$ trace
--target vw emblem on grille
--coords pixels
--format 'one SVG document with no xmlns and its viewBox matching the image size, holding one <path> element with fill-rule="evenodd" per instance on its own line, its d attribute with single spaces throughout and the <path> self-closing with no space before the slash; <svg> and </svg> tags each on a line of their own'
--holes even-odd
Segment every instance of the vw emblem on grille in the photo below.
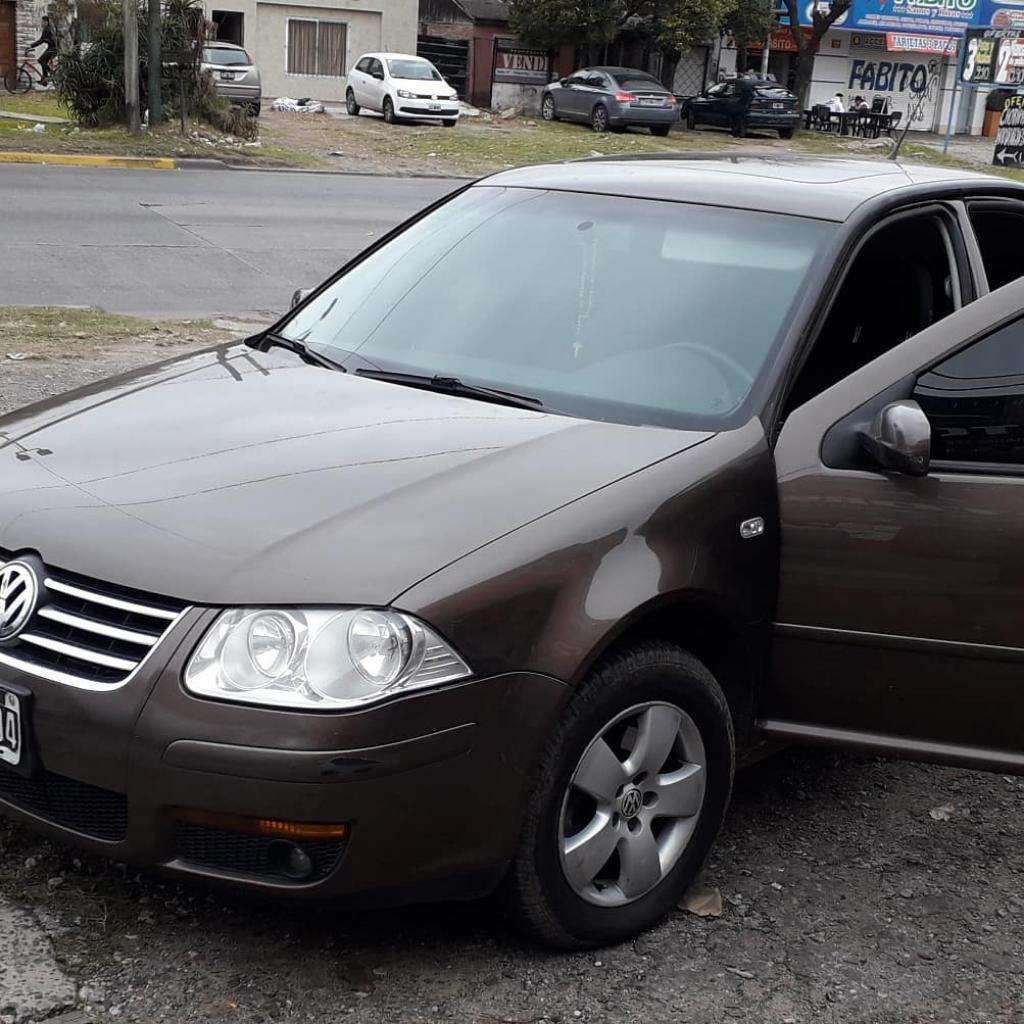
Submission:
<svg viewBox="0 0 1024 1024">
<path fill-rule="evenodd" d="M 18 635 L 26 626 L 37 606 L 39 595 L 39 585 L 37 576 L 31 567 L 24 563 L 15 561 L 0 568 L 0 641 L 10 640 Z"/>
</svg>

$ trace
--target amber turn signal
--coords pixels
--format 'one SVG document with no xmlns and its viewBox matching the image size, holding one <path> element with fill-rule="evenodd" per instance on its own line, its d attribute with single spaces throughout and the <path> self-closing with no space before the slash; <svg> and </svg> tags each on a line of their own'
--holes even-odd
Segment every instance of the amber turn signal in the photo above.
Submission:
<svg viewBox="0 0 1024 1024">
<path fill-rule="evenodd" d="M 177 820 L 207 827 L 249 834 L 298 840 L 341 839 L 348 837 L 349 829 L 347 825 L 341 823 L 327 824 L 283 821 L 234 815 L 189 808 L 175 808 L 172 813 Z"/>
</svg>

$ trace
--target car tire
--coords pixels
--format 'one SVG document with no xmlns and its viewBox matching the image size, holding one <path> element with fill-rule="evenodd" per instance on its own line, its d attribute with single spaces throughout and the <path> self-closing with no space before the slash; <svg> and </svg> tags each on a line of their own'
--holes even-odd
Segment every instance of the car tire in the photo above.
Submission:
<svg viewBox="0 0 1024 1024">
<path fill-rule="evenodd" d="M 458 123 L 458 119 L 444 119 L 442 123 L 443 123 L 444 127 L 451 128 L 455 127 Z"/>
<path fill-rule="evenodd" d="M 355 99 L 354 92 L 350 87 L 346 93 L 346 111 L 351 116 L 358 116 L 361 108 Z"/>
<path fill-rule="evenodd" d="M 520 843 L 506 882 L 507 907 L 514 924 L 531 938 L 561 949 L 579 949 L 621 942 L 654 925 L 670 913 L 700 871 L 718 833 L 729 802 L 735 762 L 733 723 L 725 696 L 711 672 L 687 651 L 669 643 L 650 641 L 625 648 L 601 662 L 574 694 L 548 742 L 527 807 Z M 691 789 L 673 791 L 681 817 L 652 816 L 651 807 L 669 805 L 664 781 L 666 770 L 685 776 Z M 589 832 L 598 829 L 586 842 L 600 841 L 589 859 L 567 847 L 567 839 Z M 579 784 L 595 771 L 593 791 L 603 791 L 604 797 L 588 797 Z M 663 737 L 644 746 L 643 735 Z M 579 858 L 574 866 L 566 858 L 575 852 Z M 652 751 L 650 759 L 641 756 L 644 748 Z"/>
<path fill-rule="evenodd" d="M 742 116 L 734 119 L 732 126 L 732 133 L 735 137 L 742 138 L 747 138 L 747 122 L 745 117 Z"/>
<path fill-rule="evenodd" d="M 389 96 L 385 96 L 382 106 L 382 112 L 384 121 L 389 124 L 395 124 L 397 120 L 395 113 L 393 102 Z"/>
<path fill-rule="evenodd" d="M 597 104 L 593 109 L 591 117 L 591 126 L 593 131 L 597 133 L 603 133 L 607 131 L 609 126 L 609 122 L 607 108 L 602 104 Z"/>
<path fill-rule="evenodd" d="M 558 120 L 555 103 L 552 96 L 549 94 L 544 97 L 541 108 L 541 115 L 543 120 L 549 122 L 553 122 Z"/>
<path fill-rule="evenodd" d="M 778 134 L 780 139 L 787 140 L 792 139 L 794 135 L 794 128 L 792 127 L 779 129 Z"/>
<path fill-rule="evenodd" d="M 659 137 L 667 137 L 670 132 L 670 126 L 666 125 L 662 126 L 652 126 L 650 129 L 652 135 Z"/>
<path fill-rule="evenodd" d="M 261 101 L 254 101 L 248 104 L 248 111 L 253 118 L 258 118 L 261 113 Z"/>
<path fill-rule="evenodd" d="M 696 121 L 695 116 L 692 110 L 688 110 L 686 116 L 686 126 L 689 131 L 694 131 L 696 128 Z"/>
</svg>

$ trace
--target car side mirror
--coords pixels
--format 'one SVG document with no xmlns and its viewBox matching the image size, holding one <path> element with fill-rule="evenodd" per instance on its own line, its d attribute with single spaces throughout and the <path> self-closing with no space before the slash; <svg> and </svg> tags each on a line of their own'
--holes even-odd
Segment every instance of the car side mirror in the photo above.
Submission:
<svg viewBox="0 0 1024 1024">
<path fill-rule="evenodd" d="M 561 78 L 559 81 L 559 85 L 562 87 L 568 87 L 570 81 L 566 78 Z"/>
<path fill-rule="evenodd" d="M 925 477 L 929 470 L 931 443 L 931 425 L 924 412 L 915 400 L 900 400 L 887 405 L 878 412 L 868 430 L 858 433 L 862 446 L 880 466 L 887 470 L 914 477 Z"/>
<path fill-rule="evenodd" d="M 304 301 L 311 293 L 313 289 L 306 288 L 308 289 L 299 289 L 295 290 L 292 296 L 289 309 L 294 309 Z"/>
</svg>

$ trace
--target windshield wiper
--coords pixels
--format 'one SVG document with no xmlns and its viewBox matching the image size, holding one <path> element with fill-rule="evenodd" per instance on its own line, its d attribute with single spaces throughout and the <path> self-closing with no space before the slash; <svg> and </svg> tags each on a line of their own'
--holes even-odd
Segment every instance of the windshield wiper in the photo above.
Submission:
<svg viewBox="0 0 1024 1024">
<path fill-rule="evenodd" d="M 442 393 L 474 398 L 515 407 L 537 409 L 543 408 L 543 403 L 540 399 L 511 392 L 465 382 L 458 378 L 449 376 L 406 373 L 395 371 L 372 369 L 356 369 L 354 374 L 382 381 L 410 386 Z"/>
<path fill-rule="evenodd" d="M 279 347 L 296 354 L 306 362 L 318 366 L 342 372 L 348 372 L 342 364 L 308 348 L 304 343 L 276 334 L 267 332 L 259 341 L 257 347 L 264 349 L 271 347 Z"/>
</svg>

